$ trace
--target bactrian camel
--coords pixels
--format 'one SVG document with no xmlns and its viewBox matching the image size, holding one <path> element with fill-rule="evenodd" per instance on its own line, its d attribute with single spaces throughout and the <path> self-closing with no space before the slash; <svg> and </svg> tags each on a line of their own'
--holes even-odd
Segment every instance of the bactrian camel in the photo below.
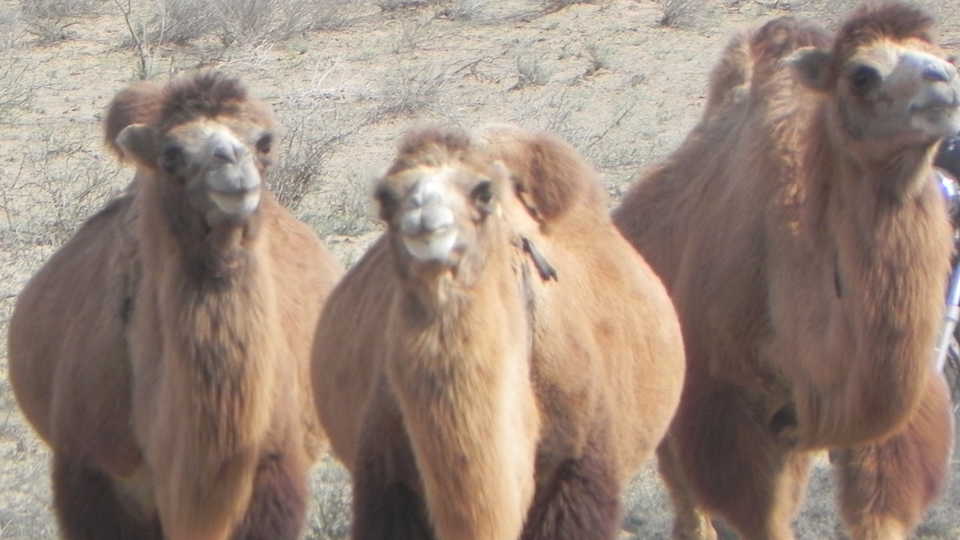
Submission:
<svg viewBox="0 0 960 540">
<path fill-rule="evenodd" d="M 52 476 L 55 508 L 63 537 L 70 540 L 146 539 L 197 540 L 295 539 L 302 531 L 307 496 L 306 473 L 325 445 L 309 389 L 309 355 L 319 310 L 342 270 L 309 227 L 297 221 L 268 191 L 266 174 L 274 157 L 275 124 L 268 105 L 250 97 L 239 81 L 211 71 L 161 84 L 139 83 L 117 93 L 105 117 L 106 143 L 126 162 L 136 165 L 136 177 L 126 192 L 92 217 L 31 279 L 19 297 L 9 327 L 9 370 L 16 398 L 29 421 L 53 451 Z"/>
<path fill-rule="evenodd" d="M 570 146 L 548 135 L 500 125 L 471 135 L 454 129 L 430 128 L 414 131 L 403 140 L 396 159 L 374 189 L 386 231 L 337 286 L 324 310 L 316 337 L 312 376 L 318 409 L 335 454 L 353 474 L 353 539 L 524 540 L 610 540 L 619 532 L 620 496 L 626 480 L 651 456 L 673 417 L 684 375 L 682 340 L 673 307 L 660 281 L 612 225 L 599 178 Z"/>
<path fill-rule="evenodd" d="M 837 471 L 841 513 L 853 539 L 905 539 L 945 483 L 953 436 L 948 392 L 942 375 L 933 366 L 935 342 L 941 322 L 951 250 L 951 231 L 942 195 L 933 179 L 932 161 L 942 138 L 960 130 L 960 76 L 930 35 L 933 20 L 921 10 L 899 3 L 859 8 L 833 36 L 810 23 L 782 17 L 734 38 L 713 72 L 706 110 L 697 126 L 673 154 L 644 173 L 615 212 L 614 221 L 665 282 L 680 316 L 689 366 L 679 413 L 657 455 L 676 508 L 674 538 L 716 539 L 710 516 L 721 517 L 748 540 L 793 539 L 790 523 L 803 496 L 811 456 L 817 449 L 829 449 Z"/>
</svg>

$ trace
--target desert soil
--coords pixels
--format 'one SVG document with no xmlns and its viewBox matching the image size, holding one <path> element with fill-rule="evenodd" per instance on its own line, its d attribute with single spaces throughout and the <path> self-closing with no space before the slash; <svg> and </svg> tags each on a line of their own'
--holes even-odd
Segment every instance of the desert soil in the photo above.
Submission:
<svg viewBox="0 0 960 540">
<path fill-rule="evenodd" d="M 652 0 L 608 0 L 578 3 L 525 0 L 419 1 L 327 1 L 332 13 L 327 28 L 264 43 L 224 48 L 211 38 L 147 49 L 149 76 L 161 81 L 178 72 L 217 66 L 245 79 L 253 93 L 272 103 L 286 128 L 276 188 L 285 190 L 298 215 L 316 228 L 347 265 L 353 262 L 380 230 L 368 207 L 368 183 L 387 165 L 399 135 L 410 126 L 430 122 L 471 126 L 489 122 L 508 122 L 553 131 L 571 142 L 598 167 L 615 204 L 639 169 L 670 152 L 694 124 L 703 105 L 708 71 L 728 37 L 739 28 L 779 15 L 815 16 L 831 27 L 851 5 L 850 1 L 719 0 L 668 2 L 682 10 L 679 18 L 663 26 L 664 6 Z M 131 179 L 132 171 L 119 168 L 102 146 L 99 123 L 105 106 L 115 92 L 140 76 L 139 58 L 116 1 L 92 0 L 90 12 L 66 21 L 52 38 L 24 16 L 21 1 L 0 0 L 0 342 L 0 351 L 5 355 L 6 326 L 17 294 L 29 277 L 78 224 Z M 49 453 L 20 415 L 7 382 L 5 356 L 0 358 L 0 538 L 41 539 L 56 538 L 47 469 Z M 313 478 L 314 500 L 307 539 L 342 539 L 349 529 L 349 492 L 345 472 L 329 457 L 317 467 Z M 669 538 L 671 508 L 652 465 L 639 474 L 626 493 L 625 538 L 652 539 Z M 799 539 L 841 538 L 828 465 L 820 458 L 813 475 L 806 503 L 795 524 Z M 918 530 L 916 539 L 960 539 L 960 475 L 955 474 L 949 489 Z M 960 53 L 960 11 L 952 0 L 928 5 L 940 16 L 943 43 Z M 134 2 L 134 22 L 149 21 L 153 1 Z M 292 193 L 305 187 L 302 200 Z M 293 176 L 303 180 L 290 187 Z"/>
</svg>

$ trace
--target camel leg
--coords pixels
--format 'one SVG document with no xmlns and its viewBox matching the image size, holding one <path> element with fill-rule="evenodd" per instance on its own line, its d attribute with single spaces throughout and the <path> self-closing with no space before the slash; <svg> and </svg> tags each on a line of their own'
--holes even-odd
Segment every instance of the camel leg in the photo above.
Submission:
<svg viewBox="0 0 960 540">
<path fill-rule="evenodd" d="M 353 540 L 433 540 L 434 536 L 428 520 L 425 500 L 422 494 L 410 484 L 411 480 L 416 481 L 416 469 L 413 455 L 398 413 L 389 404 L 381 407 L 372 408 L 374 417 L 365 422 L 364 432 L 352 473 L 353 483 Z"/>
<path fill-rule="evenodd" d="M 120 500 L 108 476 L 97 469 L 59 454 L 54 454 L 52 480 L 54 496 L 54 504 L 61 534 L 65 540 L 122 540 L 134 538 L 145 540 L 162 540 L 162 532 L 158 518 L 145 519 L 132 515 Z"/>
<path fill-rule="evenodd" d="M 262 457 L 257 469 L 250 504 L 241 523 L 232 536 L 233 540 L 295 540 L 300 537 L 304 523 L 308 493 L 306 482 L 307 468 L 302 459 L 284 454 L 270 454 Z"/>
<path fill-rule="evenodd" d="M 658 469 L 671 497 L 674 513 L 673 540 L 717 540 L 717 534 L 709 516 L 696 505 L 681 469 L 677 462 L 677 457 L 668 437 L 657 449 Z"/>
<path fill-rule="evenodd" d="M 576 459 L 571 459 L 559 465 L 551 476 L 538 485 L 525 524 L 521 540 L 608 540 L 616 538 L 621 524 L 621 486 L 612 464 L 606 438 L 599 437 L 587 443 L 581 456 Z"/>
<path fill-rule="evenodd" d="M 859 447 L 831 451 L 830 456 L 838 478 L 841 513 L 853 540 L 901 540 L 906 538 L 922 518 L 926 510 L 942 491 L 947 479 L 954 429 L 949 392 L 944 378 L 939 375 L 931 377 L 918 409 L 903 430 L 880 442 Z"/>
<path fill-rule="evenodd" d="M 680 475 L 673 474 L 674 499 L 680 502 L 678 517 L 679 539 L 686 532 L 710 531 L 706 525 L 698 522 L 704 517 L 689 512 L 697 506 L 720 517 L 746 540 L 790 540 L 794 538 L 791 523 L 803 499 L 810 462 L 810 454 L 792 451 L 787 444 L 778 440 L 777 433 L 790 419 L 790 415 L 776 415 L 772 425 L 767 425 L 744 396 L 742 389 L 702 376 L 688 377 L 679 412 L 671 428 L 671 445 L 676 459 L 667 467 L 678 467 L 682 472 L 682 484 L 675 479 Z"/>
</svg>

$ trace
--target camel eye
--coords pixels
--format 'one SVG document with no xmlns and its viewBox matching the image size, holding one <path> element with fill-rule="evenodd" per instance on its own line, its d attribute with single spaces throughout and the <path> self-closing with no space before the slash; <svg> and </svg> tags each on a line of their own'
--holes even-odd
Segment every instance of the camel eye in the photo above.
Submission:
<svg viewBox="0 0 960 540">
<path fill-rule="evenodd" d="M 853 88 L 856 92 L 862 95 L 868 91 L 880 81 L 880 73 L 874 68 L 866 65 L 862 65 L 854 69 L 850 75 L 850 81 Z"/>
<path fill-rule="evenodd" d="M 399 202 L 397 198 L 391 190 L 385 186 L 381 186 L 375 190 L 374 196 L 379 206 L 380 213 L 380 217 L 384 222 L 389 222 L 399 206 Z"/>
<path fill-rule="evenodd" d="M 180 168 L 185 160 L 183 150 L 179 145 L 173 144 L 165 148 L 161 156 L 160 164 L 167 173 L 173 173 Z"/>
<path fill-rule="evenodd" d="M 471 193 L 471 197 L 478 205 L 486 205 L 490 204 L 493 198 L 493 187 L 492 182 L 486 180 L 478 183 L 473 189 Z"/>
<path fill-rule="evenodd" d="M 256 148 L 258 152 L 262 154 L 266 154 L 270 152 L 272 148 L 273 140 L 273 135 L 269 133 L 265 133 L 257 140 L 256 144 Z"/>
</svg>

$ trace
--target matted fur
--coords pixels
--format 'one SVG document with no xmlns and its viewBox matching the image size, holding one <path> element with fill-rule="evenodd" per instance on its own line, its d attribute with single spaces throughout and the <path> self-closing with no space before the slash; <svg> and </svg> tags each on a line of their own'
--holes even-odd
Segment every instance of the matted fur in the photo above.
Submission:
<svg viewBox="0 0 960 540">
<path fill-rule="evenodd" d="M 923 476 L 899 460 L 849 459 L 838 465 L 847 481 L 841 493 L 845 519 L 857 538 L 900 538 L 911 529 L 945 481 L 944 465 L 952 435 L 948 410 L 917 418 L 926 387 L 942 377 L 931 369 L 951 248 L 949 225 L 940 192 L 930 179 L 935 142 L 899 153 L 886 167 L 855 158 L 870 142 L 848 140 L 836 131 L 830 92 L 801 87 L 788 67 L 793 53 L 802 48 L 834 49 L 894 41 L 936 55 L 936 47 L 926 42 L 930 18 L 912 7 L 887 5 L 858 11 L 836 38 L 810 24 L 791 18 L 778 18 L 733 39 L 711 78 L 710 100 L 700 122 L 671 156 L 646 170 L 614 213 L 614 221 L 666 283 L 680 315 L 689 367 L 680 409 L 660 453 L 661 467 L 675 502 L 675 538 L 716 538 L 704 511 L 722 516 L 746 539 L 791 539 L 790 522 L 802 499 L 811 449 L 841 447 L 863 456 L 892 456 L 899 449 L 922 462 Z M 872 480 L 865 467 L 879 467 L 883 481 Z"/>
<path fill-rule="evenodd" d="M 166 537 L 211 540 L 294 539 L 302 531 L 307 494 L 306 473 L 324 445 L 308 386 L 308 355 L 321 305 L 342 270 L 314 233 L 264 191 L 258 209 L 243 222 L 210 225 L 187 201 L 183 183 L 166 177 L 162 169 L 140 158 L 136 177 L 126 193 L 94 216 L 35 274 L 19 297 L 10 324 L 9 348 L 10 376 L 18 402 L 35 429 L 53 449 L 55 506 L 66 539 L 158 537 L 161 526 Z M 174 80 L 164 87 L 141 83 L 117 93 L 105 117 L 105 132 L 112 149 L 120 154 L 115 138 L 127 125 L 144 124 L 168 139 L 177 137 L 163 130 L 197 121 L 262 133 L 274 128 L 268 106 L 249 97 L 239 81 L 214 72 Z M 269 163 L 262 158 L 256 163 L 262 179 Z M 250 145 L 243 132 L 236 139 Z"/>
<path fill-rule="evenodd" d="M 354 483 L 354 539 L 429 538 L 484 540 L 558 538 L 610 540 L 618 529 L 621 487 L 659 442 L 673 414 L 685 367 L 678 326 L 665 290 L 642 259 L 632 251 L 610 222 L 598 177 L 570 146 L 552 136 L 499 126 L 474 134 L 435 128 L 413 132 L 403 140 L 398 158 L 378 186 L 387 201 L 408 187 L 400 182 L 432 169 L 441 170 L 454 190 L 472 193 L 469 182 L 492 182 L 490 206 L 467 207 L 455 219 L 462 238 L 469 238 L 455 272 L 434 270 L 411 263 L 394 225 L 348 273 L 330 296 L 316 333 L 313 378 L 318 410 L 336 456 L 351 470 Z M 556 271 L 557 280 L 544 281 L 520 240 L 522 235 Z"/>
<path fill-rule="evenodd" d="M 864 5 L 846 20 L 838 32 L 834 44 L 835 57 L 840 61 L 850 57 L 857 49 L 882 39 L 902 42 L 914 38 L 931 44 L 934 40 L 932 31 L 935 21 L 931 15 L 918 6 L 895 2 L 888 2 L 875 6 Z"/>
</svg>

